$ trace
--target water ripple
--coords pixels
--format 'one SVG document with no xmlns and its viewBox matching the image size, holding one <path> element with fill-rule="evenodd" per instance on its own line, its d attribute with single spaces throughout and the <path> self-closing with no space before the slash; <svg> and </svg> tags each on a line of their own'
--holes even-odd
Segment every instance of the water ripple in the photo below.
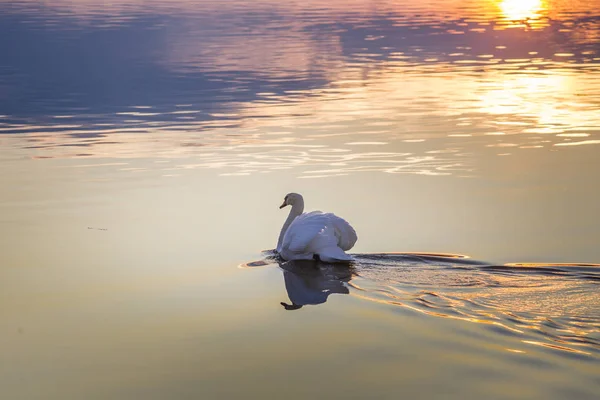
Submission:
<svg viewBox="0 0 600 400">
<path fill-rule="evenodd" d="M 249 2 L 115 1 L 100 7 L 94 1 L 18 2 L 0 2 L 0 36 L 15 38 L 23 45 L 13 47 L 13 41 L 0 41 L 0 50 L 6 55 L 0 63 L 0 139 L 9 157 L 52 158 L 190 158 L 175 168 L 213 168 L 223 175 L 241 175 L 290 168 L 303 179 L 371 172 L 472 176 L 477 170 L 475 155 L 488 151 L 503 157 L 534 152 L 583 151 L 599 142 L 600 56 L 597 48 L 600 6 L 580 1 L 543 1 L 453 2 L 435 1 L 428 6 L 384 0 L 372 2 L 283 3 L 267 0 Z M 328 159 L 298 148 L 312 145 L 332 156 Z"/>
<path fill-rule="evenodd" d="M 356 262 L 349 268 L 320 263 L 317 268 L 310 262 L 279 262 L 273 253 L 268 252 L 265 260 L 246 264 L 245 267 L 258 267 L 277 262 L 286 273 L 303 277 L 291 288 L 290 298 L 296 299 L 297 307 L 302 305 L 301 299 L 308 297 L 304 292 L 311 291 L 310 287 L 329 287 L 341 279 L 351 289 L 350 294 L 356 297 L 434 317 L 447 318 L 481 324 L 493 331 L 514 338 L 520 343 L 586 357 L 600 357 L 600 296 L 598 289 L 600 278 L 600 264 L 578 263 L 517 263 L 494 265 L 454 254 L 412 253 L 355 254 Z M 517 351 L 526 352 L 526 346 Z"/>
<path fill-rule="evenodd" d="M 516 263 L 499 266 L 489 265 L 475 261 L 457 262 L 455 258 L 434 256 L 394 255 L 357 255 L 356 276 L 350 284 L 356 288 L 360 287 L 361 297 L 408 308 L 414 311 L 439 317 L 450 318 L 491 325 L 502 329 L 506 334 L 515 335 L 523 343 L 590 356 L 600 356 L 600 296 L 598 292 L 598 281 L 600 277 L 600 265 L 575 263 Z"/>
</svg>

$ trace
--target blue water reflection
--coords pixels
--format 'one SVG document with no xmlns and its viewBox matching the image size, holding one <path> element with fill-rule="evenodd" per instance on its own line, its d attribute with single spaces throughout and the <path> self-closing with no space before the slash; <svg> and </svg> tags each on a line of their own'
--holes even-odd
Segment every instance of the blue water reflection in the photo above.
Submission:
<svg viewBox="0 0 600 400">
<path fill-rule="evenodd" d="M 3 95 L 0 99 L 0 111 L 10 117 L 45 117 L 53 115 L 91 113 L 106 116 L 132 106 L 151 106 L 162 111 L 173 110 L 176 104 L 194 104 L 199 112 L 194 117 L 201 120 L 212 119 L 210 114 L 235 112 L 241 104 L 263 99 L 265 94 L 279 102 L 288 101 L 286 93 L 323 88 L 340 78 L 340 69 L 348 67 L 359 69 L 368 84 L 369 76 L 387 68 L 381 62 L 400 63 L 404 74 L 438 73 L 448 75 L 466 72 L 478 79 L 491 70 L 561 69 L 598 73 L 597 34 L 600 23 L 599 10 L 587 7 L 564 14 L 553 15 L 538 2 L 531 2 L 530 9 L 509 3 L 494 10 L 492 5 L 467 3 L 464 9 L 441 3 L 427 12 L 416 12 L 408 1 L 392 7 L 384 1 L 381 8 L 360 4 L 338 15 L 340 5 L 315 9 L 309 4 L 299 9 L 286 5 L 270 8 L 268 3 L 244 6 L 234 2 L 222 8 L 216 3 L 204 2 L 195 5 L 182 2 L 139 4 L 116 3 L 102 7 L 86 2 L 79 7 L 60 2 L 55 6 L 23 1 L 0 3 L 0 50 L 3 54 L 0 73 Z M 162 113 L 160 121 L 175 118 Z"/>
<path fill-rule="evenodd" d="M 179 167 L 232 167 L 223 174 L 244 174 L 302 165 L 317 165 L 308 174 L 313 177 L 344 175 L 362 171 L 472 176 L 474 155 L 488 148 L 500 155 L 510 155 L 517 149 L 551 149 L 555 146 L 599 144 L 599 56 L 597 48 L 600 9 L 557 2 L 550 7 L 538 0 L 519 4 L 506 0 L 499 2 L 468 2 L 463 6 L 441 3 L 423 10 L 409 2 L 353 3 L 349 8 L 343 1 L 315 9 L 315 4 L 229 3 L 225 6 L 210 2 L 111 3 L 99 6 L 93 2 L 44 4 L 29 1 L 1 3 L 0 52 L 6 56 L 1 60 L 0 133 L 19 135 L 8 147 L 35 158 L 78 157 L 174 157 L 173 151 L 203 159 Z M 231 163 L 230 151 L 242 151 L 253 160 Z M 163 145 L 157 149 L 156 135 Z"/>
<path fill-rule="evenodd" d="M 139 14 L 135 13 L 124 21 L 106 26 L 102 24 L 88 24 L 71 15 L 54 15 L 51 10 L 40 10 L 37 16 L 43 21 L 31 21 L 29 10 L 6 11 L 7 4 L 1 4 L 4 8 L 0 22 L 0 50 L 3 55 L 0 77 L 5 94 L 0 98 L 0 110 L 11 117 L 45 117 L 58 114 L 110 114 L 131 106 L 150 106 L 162 110 L 172 108 L 177 104 L 192 103 L 201 109 L 200 119 L 210 119 L 210 112 L 226 112 L 235 102 L 255 100 L 260 92 L 270 91 L 280 94 L 287 90 L 306 89 L 322 85 L 326 82 L 316 71 L 309 76 L 283 80 L 273 79 L 262 71 L 249 71 L 236 68 L 230 71 L 210 68 L 206 70 L 197 69 L 184 60 L 177 60 L 178 46 L 198 46 L 200 53 L 207 48 L 202 43 L 214 33 L 209 26 L 190 36 L 179 27 L 195 20 L 181 16 Z M 46 24 L 46 19 L 57 18 L 54 24 Z M 164 115 L 159 119 L 170 119 Z M 100 16 L 101 20 L 110 16 Z"/>
</svg>

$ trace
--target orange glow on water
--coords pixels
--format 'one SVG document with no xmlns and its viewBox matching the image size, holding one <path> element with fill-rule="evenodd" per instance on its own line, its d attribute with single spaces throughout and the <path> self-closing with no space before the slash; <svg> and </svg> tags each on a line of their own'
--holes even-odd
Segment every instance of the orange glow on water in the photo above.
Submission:
<svg viewBox="0 0 600 400">
<path fill-rule="evenodd" d="M 539 14 L 545 7 L 543 0 L 502 0 L 499 5 L 500 8 L 504 16 L 508 19 L 514 21 L 519 21 L 539 18 Z"/>
</svg>

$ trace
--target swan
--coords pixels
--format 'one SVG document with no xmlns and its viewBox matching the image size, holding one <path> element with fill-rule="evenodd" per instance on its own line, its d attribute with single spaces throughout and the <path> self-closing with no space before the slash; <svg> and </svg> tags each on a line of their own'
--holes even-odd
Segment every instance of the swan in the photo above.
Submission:
<svg viewBox="0 0 600 400">
<path fill-rule="evenodd" d="M 280 232 L 276 250 L 284 260 L 300 260 L 319 259 L 325 262 L 349 262 L 354 259 L 344 252 L 353 247 L 357 240 L 357 234 L 350 224 L 343 219 L 331 213 L 325 213 L 318 211 L 304 213 L 304 199 L 299 193 L 288 193 L 279 209 L 291 205 L 291 210 Z"/>
</svg>

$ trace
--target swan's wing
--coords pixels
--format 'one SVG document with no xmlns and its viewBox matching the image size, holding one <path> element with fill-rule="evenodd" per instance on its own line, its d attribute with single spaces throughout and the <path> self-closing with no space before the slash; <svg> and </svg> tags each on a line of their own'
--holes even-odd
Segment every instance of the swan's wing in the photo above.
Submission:
<svg viewBox="0 0 600 400">
<path fill-rule="evenodd" d="M 346 220 L 331 213 L 325 214 L 326 215 L 334 229 L 336 238 L 338 242 L 337 244 L 341 249 L 345 251 L 349 250 L 353 247 L 356 242 L 358 238 L 355 230 Z"/>
<path fill-rule="evenodd" d="M 351 249 L 357 241 L 357 235 L 355 231 L 352 227 L 346 220 L 331 213 L 323 213 L 319 211 L 315 211 L 298 216 L 289 227 L 284 238 L 283 246 L 293 252 L 304 252 L 312 242 L 312 247 L 319 247 L 336 246 L 340 248 L 344 251 Z M 319 238 L 318 243 L 312 241 L 318 236 Z"/>
<path fill-rule="evenodd" d="M 296 253 L 303 252 L 308 246 L 314 238 L 326 228 L 329 222 L 329 216 L 319 211 L 313 211 L 315 212 L 306 213 L 296 217 L 288 229 L 284 237 L 283 246 L 291 251 Z"/>
</svg>

